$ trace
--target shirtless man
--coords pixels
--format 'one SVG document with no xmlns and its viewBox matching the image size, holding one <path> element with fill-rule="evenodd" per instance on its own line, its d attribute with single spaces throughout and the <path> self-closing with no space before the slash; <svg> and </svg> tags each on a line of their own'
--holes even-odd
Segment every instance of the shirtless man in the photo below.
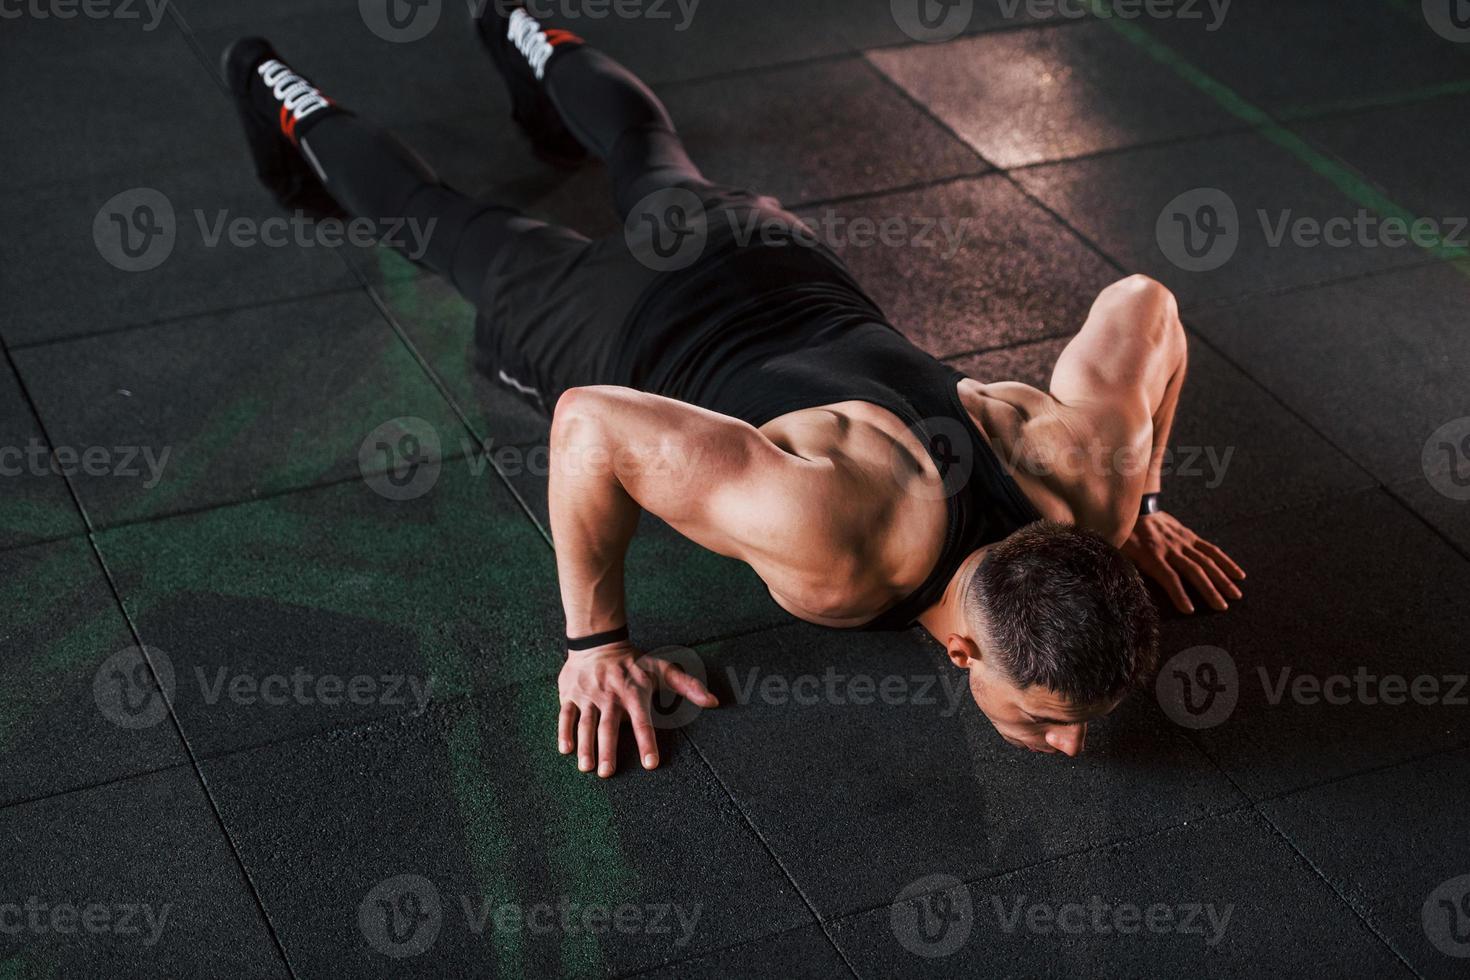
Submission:
<svg viewBox="0 0 1470 980">
<path fill-rule="evenodd" d="M 1077 755 L 1089 725 L 1148 677 L 1157 655 L 1157 613 L 1136 568 L 1156 579 L 1184 613 L 1194 609 L 1186 584 L 1217 610 L 1241 596 L 1237 564 L 1158 507 L 1161 463 L 1186 370 L 1186 339 L 1172 294 L 1139 275 L 1107 287 L 1056 364 L 1048 393 L 1019 383 L 971 380 L 908 343 L 814 233 L 773 199 L 708 181 L 689 159 L 662 104 L 633 74 L 568 32 L 545 28 L 517 5 L 487 5 L 474 29 L 510 92 L 514 118 L 541 157 L 572 166 L 591 153 L 606 163 L 625 232 L 595 240 L 451 190 L 396 140 L 331 101 L 258 38 L 238 40 L 222 59 L 261 178 L 287 207 L 433 228 L 420 262 L 449 279 L 477 307 L 476 346 L 479 369 L 551 415 L 550 512 L 569 651 L 560 678 L 559 748 L 585 771 L 612 776 L 622 722 L 629 721 L 645 768 L 659 764 L 649 702 L 660 685 L 706 707 L 717 702 L 699 680 L 631 644 L 624 609 L 623 560 L 641 512 L 652 513 L 700 546 L 751 565 L 779 605 L 799 619 L 837 629 L 900 630 L 919 624 L 944 647 L 1000 735 L 1018 748 Z"/>
</svg>

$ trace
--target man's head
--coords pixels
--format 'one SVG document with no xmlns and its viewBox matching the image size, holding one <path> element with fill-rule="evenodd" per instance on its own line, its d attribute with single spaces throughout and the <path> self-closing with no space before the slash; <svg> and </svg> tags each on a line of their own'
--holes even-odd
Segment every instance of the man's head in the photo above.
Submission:
<svg viewBox="0 0 1470 980">
<path fill-rule="evenodd" d="M 1127 692 L 1147 679 L 1157 660 L 1158 622 L 1156 609 L 1131 561 L 1099 535 L 1070 525 L 1044 521 L 1027 526 L 987 549 L 962 598 L 968 637 L 952 636 L 946 644 L 952 661 L 970 671 L 970 687 L 977 704 L 1007 741 L 1037 751 L 1076 754 L 1082 749 L 1088 721 L 1110 712 Z"/>
</svg>

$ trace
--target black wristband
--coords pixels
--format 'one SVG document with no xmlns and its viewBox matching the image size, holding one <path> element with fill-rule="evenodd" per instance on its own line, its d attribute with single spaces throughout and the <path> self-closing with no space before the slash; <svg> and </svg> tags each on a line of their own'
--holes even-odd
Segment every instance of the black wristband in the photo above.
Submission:
<svg viewBox="0 0 1470 980">
<path fill-rule="evenodd" d="M 627 640 L 629 636 L 629 628 L 625 625 L 614 629 L 578 638 L 567 637 L 566 642 L 568 651 L 581 651 L 591 649 L 615 642 Z"/>
<path fill-rule="evenodd" d="M 1157 513 L 1161 510 L 1160 503 L 1160 493 L 1156 492 L 1152 493 L 1147 493 L 1143 495 L 1139 513 L 1139 517 Z"/>
</svg>

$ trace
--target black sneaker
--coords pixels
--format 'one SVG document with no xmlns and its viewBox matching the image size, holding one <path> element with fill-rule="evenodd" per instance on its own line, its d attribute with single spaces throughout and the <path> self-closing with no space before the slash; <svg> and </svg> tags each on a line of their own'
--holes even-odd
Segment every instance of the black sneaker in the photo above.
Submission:
<svg viewBox="0 0 1470 980">
<path fill-rule="evenodd" d="M 480 0 L 483 9 L 474 19 L 475 34 L 502 77 L 512 100 L 512 117 L 529 140 L 536 155 L 548 163 L 565 168 L 577 167 L 588 159 L 588 153 L 567 128 L 559 113 L 540 83 L 547 62 L 554 53 L 583 46 L 583 39 L 565 30 L 544 28 L 528 14 L 523 5 L 502 0 Z"/>
<path fill-rule="evenodd" d="M 314 217 L 345 217 L 345 213 L 330 196 L 318 175 L 300 152 L 295 141 L 295 129 L 298 119 L 282 106 L 275 107 L 279 120 L 270 115 L 263 103 L 269 101 L 256 81 L 257 68 L 266 61 L 280 59 L 269 42 L 257 36 L 237 39 L 221 56 L 221 71 L 236 104 L 259 180 L 288 211 L 301 211 Z M 316 93 L 329 106 L 330 101 Z"/>
</svg>

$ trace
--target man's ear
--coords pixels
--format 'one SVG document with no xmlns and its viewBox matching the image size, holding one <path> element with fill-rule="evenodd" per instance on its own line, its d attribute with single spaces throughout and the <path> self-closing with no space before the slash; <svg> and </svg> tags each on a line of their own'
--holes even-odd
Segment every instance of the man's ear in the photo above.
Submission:
<svg viewBox="0 0 1470 980">
<path fill-rule="evenodd" d="M 972 665 L 983 659 L 978 645 L 969 637 L 951 633 L 948 637 L 945 644 L 947 654 L 952 663 L 957 667 L 968 670 Z"/>
</svg>

